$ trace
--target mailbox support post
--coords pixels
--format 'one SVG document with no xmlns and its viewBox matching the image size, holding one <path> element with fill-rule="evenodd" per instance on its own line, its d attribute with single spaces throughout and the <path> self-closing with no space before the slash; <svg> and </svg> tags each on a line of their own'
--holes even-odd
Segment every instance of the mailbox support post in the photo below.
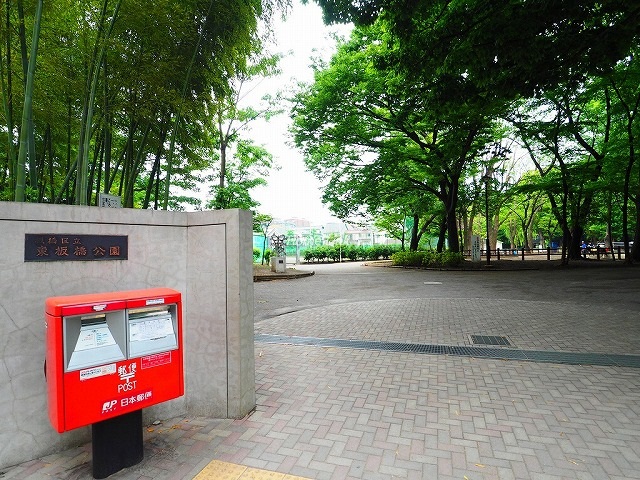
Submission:
<svg viewBox="0 0 640 480">
<path fill-rule="evenodd" d="M 93 460 L 92 471 L 94 479 L 103 479 L 123 469 L 140 463 L 143 458 L 142 410 L 138 410 L 99 422 L 92 425 L 92 452 Z"/>
</svg>

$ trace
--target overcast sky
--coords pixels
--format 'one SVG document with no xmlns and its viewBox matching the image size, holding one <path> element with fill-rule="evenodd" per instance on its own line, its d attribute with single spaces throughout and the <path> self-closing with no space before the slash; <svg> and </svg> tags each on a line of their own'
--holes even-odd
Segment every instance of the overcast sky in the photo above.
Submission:
<svg viewBox="0 0 640 480">
<path fill-rule="evenodd" d="M 290 141 L 287 131 L 290 120 L 287 112 L 267 123 L 261 122 L 253 126 L 249 136 L 257 143 L 264 145 L 267 150 L 274 155 L 275 161 L 282 168 L 278 171 L 273 171 L 267 179 L 268 185 L 252 190 L 252 197 L 261 203 L 257 211 L 279 218 L 299 217 L 307 219 L 313 223 L 325 223 L 336 220 L 321 202 L 321 184 L 312 174 L 305 171 L 302 155 L 298 150 L 287 145 Z M 320 9 L 312 0 L 305 6 L 296 1 L 285 22 L 277 21 L 275 27 L 276 45 L 272 47 L 273 53 L 282 53 L 287 55 L 281 62 L 282 74 L 275 78 L 262 81 L 253 93 L 261 95 L 265 93 L 275 94 L 278 89 L 293 85 L 299 81 L 309 83 L 314 79 L 310 66 L 312 57 L 319 57 L 328 60 L 335 50 L 335 43 L 330 37 L 331 32 L 347 36 L 351 28 L 346 26 L 325 26 L 322 21 L 322 14 Z"/>
</svg>

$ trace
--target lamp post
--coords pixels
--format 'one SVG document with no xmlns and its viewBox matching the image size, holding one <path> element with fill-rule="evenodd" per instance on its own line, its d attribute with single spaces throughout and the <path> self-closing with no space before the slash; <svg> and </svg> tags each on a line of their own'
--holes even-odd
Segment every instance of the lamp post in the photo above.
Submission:
<svg viewBox="0 0 640 480">
<path fill-rule="evenodd" d="M 489 184 L 492 177 L 492 172 L 488 169 L 484 176 L 483 175 L 482 180 L 485 184 L 485 202 L 486 224 L 486 260 L 488 266 L 491 262 L 490 233 L 490 224 L 489 201 Z"/>
</svg>

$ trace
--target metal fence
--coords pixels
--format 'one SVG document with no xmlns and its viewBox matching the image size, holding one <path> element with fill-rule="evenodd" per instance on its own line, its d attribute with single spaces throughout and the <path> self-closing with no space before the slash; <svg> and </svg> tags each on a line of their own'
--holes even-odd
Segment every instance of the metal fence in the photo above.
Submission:
<svg viewBox="0 0 640 480">
<path fill-rule="evenodd" d="M 562 248 L 549 248 L 542 248 L 522 249 L 522 248 L 490 250 L 490 258 L 497 260 L 546 260 L 553 260 L 560 259 L 562 255 Z M 613 250 L 613 255 L 610 249 L 602 247 L 592 247 L 583 249 L 582 253 L 582 257 L 586 259 L 598 259 L 596 260 L 607 259 L 612 260 L 625 258 L 624 247 L 616 246 Z M 463 252 L 465 257 L 471 258 L 471 250 L 467 250 Z M 480 251 L 481 257 L 486 258 L 487 254 L 487 250 L 485 249 Z"/>
</svg>

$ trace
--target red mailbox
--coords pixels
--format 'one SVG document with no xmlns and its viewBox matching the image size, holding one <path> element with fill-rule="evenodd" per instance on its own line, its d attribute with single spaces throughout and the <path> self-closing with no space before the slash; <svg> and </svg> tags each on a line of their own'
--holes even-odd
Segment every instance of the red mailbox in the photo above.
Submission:
<svg viewBox="0 0 640 480">
<path fill-rule="evenodd" d="M 47 298 L 46 303 L 46 369 L 49 417 L 54 429 L 61 432 L 96 423 L 145 408 L 184 395 L 181 293 L 167 288 Z"/>
</svg>

